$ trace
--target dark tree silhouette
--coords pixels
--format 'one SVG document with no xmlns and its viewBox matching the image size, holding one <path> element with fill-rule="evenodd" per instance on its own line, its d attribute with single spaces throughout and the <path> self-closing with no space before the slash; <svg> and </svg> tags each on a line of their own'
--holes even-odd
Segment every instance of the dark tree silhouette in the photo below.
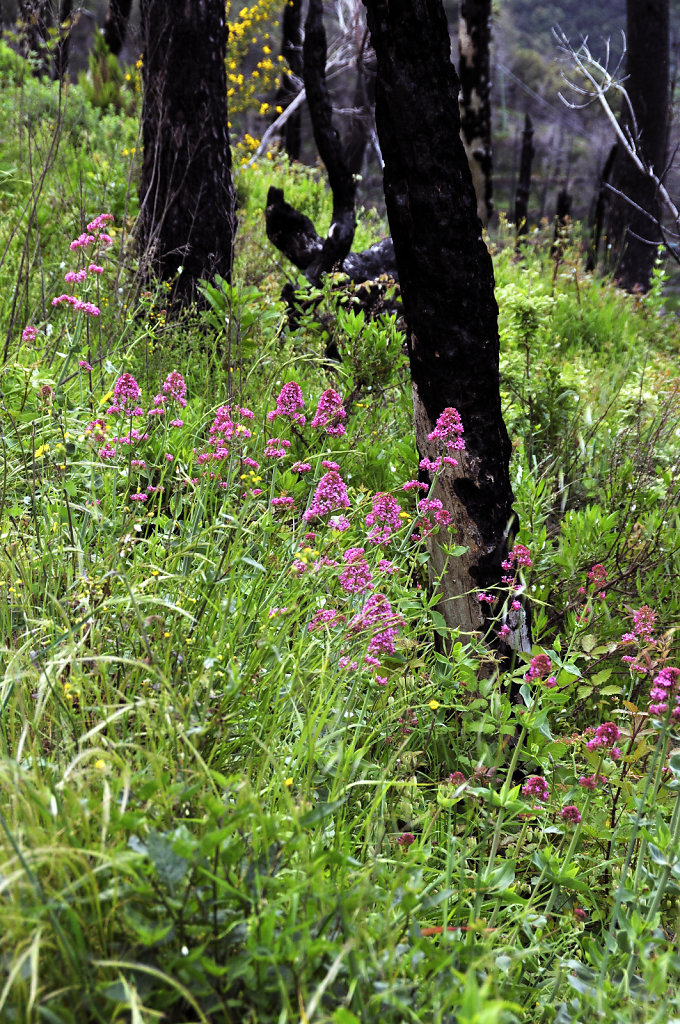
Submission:
<svg viewBox="0 0 680 1024">
<path fill-rule="evenodd" d="M 323 16 L 322 0 L 310 0 L 306 19 L 303 58 L 304 81 L 315 140 L 320 155 L 326 167 L 333 198 L 332 222 L 321 250 L 306 270 L 310 282 L 315 283 L 336 264 L 342 262 L 350 251 L 355 231 L 355 182 L 346 160 L 339 134 L 333 122 L 332 107 L 325 76 L 327 47 Z"/>
<path fill-rule="evenodd" d="M 299 91 L 299 86 L 294 80 L 301 81 L 303 73 L 302 45 L 303 41 L 301 24 L 302 0 L 286 0 L 282 17 L 282 37 L 281 54 L 285 59 L 294 78 L 292 82 L 290 75 L 283 75 L 276 96 L 276 105 L 286 109 Z M 299 159 L 301 143 L 301 120 L 300 111 L 296 111 L 288 119 L 283 130 L 283 142 L 285 150 L 292 159 Z"/>
<path fill-rule="evenodd" d="M 532 164 L 535 151 L 533 143 L 533 125 L 530 115 L 526 112 L 525 123 L 522 138 L 519 175 L 515 198 L 514 222 L 517 236 L 525 235 L 528 230 L 528 203 L 531 185 Z"/>
<path fill-rule="evenodd" d="M 144 92 L 142 124 L 144 154 L 140 190 L 139 243 L 147 264 L 161 278 L 174 281 L 174 296 L 183 301 L 194 297 L 197 279 L 218 274 L 229 280 L 232 266 L 235 197 L 231 173 L 225 64 L 227 29 L 223 0 L 202 0 L 191 4 L 182 0 L 142 0 L 141 19 L 144 53 L 143 74 Z"/>
<path fill-rule="evenodd" d="M 481 221 L 486 227 L 493 211 L 491 112 L 490 89 L 490 57 L 492 0 L 461 0 L 458 20 L 461 130 L 477 198 L 477 211 Z"/>
<path fill-rule="evenodd" d="M 669 96 L 669 0 L 627 0 L 626 66 L 627 76 L 625 83 L 630 105 L 624 100 L 619 122 L 635 144 L 639 155 L 647 167 L 651 167 L 658 177 L 663 177 L 666 157 Z M 617 282 L 628 291 L 649 289 L 657 245 L 662 240 L 659 228 L 660 206 L 654 181 L 637 169 L 623 146 L 619 145 L 612 173 L 612 185 L 630 201 L 614 196 L 610 202 L 607 238 L 613 258 L 613 269 Z"/>
<path fill-rule="evenodd" d="M 52 23 L 52 8 L 49 0 L 19 0 L 19 15 L 18 34 L 22 51 L 26 57 L 31 56 L 35 73 L 39 76 L 50 76 L 50 66 L 48 44 L 49 29 Z"/>
<path fill-rule="evenodd" d="M 110 0 L 103 30 L 104 38 L 111 53 L 119 56 L 125 40 L 133 0 Z"/>
<path fill-rule="evenodd" d="M 439 537 L 430 538 L 430 565 L 442 595 L 440 607 L 448 624 L 468 632 L 484 632 L 488 625 L 488 605 L 478 600 L 478 593 L 501 583 L 509 529 L 514 522 L 509 467 L 511 446 L 502 417 L 499 388 L 499 341 L 492 260 L 482 239 L 470 169 L 460 137 L 459 82 L 451 60 L 448 27 L 441 0 L 365 0 L 373 46 L 377 55 L 376 121 L 384 162 L 385 197 L 397 263 L 408 331 L 407 338 L 413 384 L 416 439 L 420 456 L 434 460 L 441 453 L 438 441 L 429 439 L 444 408 L 457 408 L 464 426 L 467 449 L 456 466 L 445 466 L 429 495 L 442 501 L 455 523 L 454 542 L 468 548 L 462 556 L 449 557 Z M 526 629 L 515 612 L 509 642 L 514 648 L 527 646 Z"/>
<path fill-rule="evenodd" d="M 59 11 L 59 37 L 56 48 L 54 63 L 54 78 L 63 81 L 68 69 L 70 45 L 71 25 L 73 6 L 72 0 L 61 0 Z"/>
</svg>

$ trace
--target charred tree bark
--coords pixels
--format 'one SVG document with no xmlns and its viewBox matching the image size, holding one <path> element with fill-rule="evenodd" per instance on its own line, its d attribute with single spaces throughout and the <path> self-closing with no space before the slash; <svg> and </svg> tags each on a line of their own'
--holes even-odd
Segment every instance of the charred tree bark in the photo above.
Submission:
<svg viewBox="0 0 680 1024">
<path fill-rule="evenodd" d="M 320 155 L 326 167 L 333 198 L 332 222 L 321 250 L 307 269 L 306 275 L 311 282 L 316 284 L 334 265 L 343 261 L 350 251 L 355 231 L 355 184 L 346 162 L 339 134 L 333 123 L 332 107 L 327 87 L 325 73 L 327 47 L 323 16 L 322 0 L 310 0 L 305 26 L 305 37 L 303 49 L 304 82 L 316 145 Z"/>
<path fill-rule="evenodd" d="M 345 145 L 346 158 L 349 172 L 353 175 L 361 174 L 368 145 L 375 104 L 375 64 L 366 53 L 366 44 L 368 37 L 367 29 L 356 59 L 356 79 L 353 103 L 354 109 Z"/>
<path fill-rule="evenodd" d="M 491 112 L 490 93 L 490 57 L 492 0 L 461 0 L 459 14 L 459 38 L 460 112 L 462 136 L 470 167 L 477 200 L 477 213 L 483 225 L 487 226 L 493 210 Z"/>
<path fill-rule="evenodd" d="M 501 584 L 509 530 L 514 521 L 509 466 L 511 447 L 502 416 L 499 387 L 499 341 L 492 260 L 482 239 L 470 169 L 460 137 L 459 84 L 451 59 L 448 27 L 441 0 L 364 0 L 377 61 L 377 128 L 383 155 L 386 205 L 393 239 L 408 331 L 407 336 L 413 386 L 416 439 L 420 456 L 435 459 L 440 453 L 437 443 L 428 439 L 445 407 L 457 408 L 464 426 L 467 449 L 457 466 L 445 466 L 428 496 L 440 499 L 453 517 L 456 543 L 468 546 L 465 554 L 454 559 L 448 558 L 440 537 L 429 538 L 431 572 L 441 591 L 440 607 L 448 625 L 466 632 L 486 632 L 489 622 L 488 606 L 478 600 L 479 591 Z M 526 627 L 515 612 L 509 644 L 526 649 L 528 639 Z M 432 474 L 421 470 L 430 483 Z"/>
<path fill-rule="evenodd" d="M 59 39 L 56 47 L 54 65 L 54 78 L 59 81 L 63 81 L 68 69 L 70 47 L 71 25 L 72 11 L 73 5 L 72 0 L 61 0 L 59 12 Z"/>
<path fill-rule="evenodd" d="M 286 109 L 298 93 L 299 87 L 295 82 L 301 82 L 303 74 L 303 64 L 302 49 L 303 43 L 301 23 L 302 0 L 287 0 L 283 9 L 282 22 L 282 39 L 281 54 L 285 59 L 293 77 L 283 75 L 276 96 L 276 105 Z M 291 115 L 284 127 L 283 145 L 290 158 L 298 160 L 300 156 L 301 142 L 301 116 L 299 110 Z"/>
<path fill-rule="evenodd" d="M 311 219 L 286 202 L 283 191 L 270 186 L 265 214 L 267 235 L 272 243 L 299 269 L 306 274 L 310 267 L 319 257 L 325 242 L 317 232 Z M 397 269 L 392 238 L 385 238 L 368 249 L 358 252 L 350 252 L 341 263 L 341 270 L 355 283 L 361 283 L 385 275 L 397 279 Z"/>
<path fill-rule="evenodd" d="M 533 125 L 528 112 L 525 116 L 525 124 L 522 136 L 522 141 L 519 176 L 515 199 L 515 205 L 514 220 L 516 231 L 518 237 L 527 233 L 528 229 L 528 202 L 531 185 L 532 164 L 535 151 L 533 143 Z"/>
<path fill-rule="evenodd" d="M 103 30 L 104 38 L 111 53 L 118 56 L 121 51 L 126 38 L 128 23 L 132 5 L 132 0 L 110 0 Z"/>
<path fill-rule="evenodd" d="M 35 74 L 40 77 L 50 75 L 50 65 L 48 45 L 49 29 L 52 23 L 52 15 L 51 6 L 48 0 L 19 0 L 19 37 L 23 54 L 27 57 L 32 56 Z"/>
<path fill-rule="evenodd" d="M 669 0 L 627 0 L 627 78 L 625 84 L 633 113 L 625 103 L 621 114 L 621 125 L 634 141 L 641 159 L 661 177 L 665 168 L 669 95 Z M 654 182 L 636 169 L 623 147 L 619 147 L 613 170 L 613 185 L 640 209 L 615 196 L 611 198 L 607 241 L 615 258 L 614 273 L 618 284 L 627 291 L 647 291 L 650 286 L 652 270 L 656 256 L 656 246 L 662 241 L 658 223 L 660 212 Z"/>
<path fill-rule="evenodd" d="M 586 261 L 586 270 L 592 272 L 596 269 L 607 201 L 607 186 L 609 182 L 617 152 L 617 146 L 615 143 L 611 148 L 601 174 L 599 186 L 592 216 L 591 242 Z"/>
<path fill-rule="evenodd" d="M 220 275 L 229 280 L 232 266 L 235 197 L 231 174 L 231 157 L 229 145 L 225 61 L 227 30 L 223 0 L 203 0 L 189 4 L 182 0 L 143 0 L 141 7 L 144 52 L 143 75 L 144 92 L 142 126 L 144 154 L 140 190 L 139 243 L 148 267 L 162 279 L 174 281 L 174 296 L 182 302 L 194 298 L 198 278 Z"/>
</svg>

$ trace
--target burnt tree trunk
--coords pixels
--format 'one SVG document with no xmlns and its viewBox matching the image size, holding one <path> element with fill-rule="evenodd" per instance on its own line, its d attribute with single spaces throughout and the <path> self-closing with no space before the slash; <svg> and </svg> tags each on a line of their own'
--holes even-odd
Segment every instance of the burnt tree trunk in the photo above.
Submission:
<svg viewBox="0 0 680 1024">
<path fill-rule="evenodd" d="M 126 37 L 128 24 L 133 0 L 110 0 L 103 30 L 104 38 L 111 53 L 118 56 L 122 49 Z"/>
<path fill-rule="evenodd" d="M 485 227 L 488 223 L 493 211 L 490 77 L 491 9 L 493 0 L 461 0 L 458 25 L 459 38 L 460 114 L 462 136 L 470 167 L 477 200 L 477 214 Z"/>
<path fill-rule="evenodd" d="M 346 161 L 339 134 L 333 123 L 332 108 L 325 77 L 327 47 L 323 16 L 322 0 L 310 0 L 305 25 L 305 37 L 303 49 L 304 82 L 316 145 L 327 171 L 333 198 L 332 220 L 327 237 L 319 253 L 307 269 L 306 274 L 311 283 L 316 284 L 334 265 L 343 261 L 350 251 L 355 231 L 355 183 Z"/>
<path fill-rule="evenodd" d="M 632 108 L 632 115 L 625 101 L 621 113 L 621 125 L 630 135 L 643 162 L 661 178 L 665 167 L 669 94 L 669 0 L 627 0 L 627 23 L 626 88 Z M 629 291 L 647 291 L 650 286 L 652 270 L 656 256 L 656 246 L 662 241 L 658 223 L 660 210 L 654 182 L 636 168 L 622 146 L 618 150 L 612 177 L 612 184 L 639 208 L 614 195 L 611 200 L 608 230 L 608 242 L 613 258 L 613 268 L 618 285 Z"/>
<path fill-rule="evenodd" d="M 59 39 L 55 50 L 54 69 L 53 77 L 59 81 L 63 81 L 68 69 L 73 5 L 72 0 L 61 0 L 59 11 Z"/>
<path fill-rule="evenodd" d="M 617 147 L 615 143 L 611 148 L 604 165 L 600 177 L 600 181 L 591 219 L 592 228 L 591 233 L 591 241 L 586 262 L 586 270 L 592 272 L 597 268 L 599 250 L 607 201 L 607 187 L 610 180 L 613 166 L 617 151 Z"/>
<path fill-rule="evenodd" d="M 23 55 L 32 58 L 34 71 L 37 76 L 50 76 L 50 66 L 48 45 L 49 29 L 52 23 L 52 12 L 49 0 L 19 0 L 19 39 Z"/>
<path fill-rule="evenodd" d="M 220 276 L 230 279 L 232 264 L 235 197 L 231 174 L 231 157 L 229 145 L 225 61 L 227 30 L 223 0 L 203 0 L 189 4 L 182 0 L 142 0 L 141 22 L 144 51 L 142 131 L 144 152 L 140 190 L 139 243 L 147 265 L 162 279 L 174 281 L 174 296 L 182 302 L 194 298 L 198 278 Z"/>
<path fill-rule="evenodd" d="M 300 87 L 298 83 L 302 80 L 303 66 L 302 47 L 303 43 L 301 23 L 302 0 L 287 0 L 283 9 L 282 22 L 282 39 L 281 54 L 285 59 L 294 79 L 286 74 L 282 75 L 280 85 L 276 95 L 276 105 L 286 109 L 298 93 Z M 301 111 L 297 111 L 288 118 L 283 130 L 283 146 L 291 159 L 299 160 L 301 145 Z"/>
<path fill-rule="evenodd" d="M 517 237 L 526 234 L 528 230 L 528 202 L 530 193 L 532 166 L 535 149 L 533 143 L 533 125 L 528 112 L 525 116 L 525 122 L 522 139 L 519 176 L 515 199 L 514 221 Z"/>
<path fill-rule="evenodd" d="M 448 625 L 466 632 L 485 632 L 489 625 L 488 606 L 478 600 L 478 593 L 501 583 L 509 530 L 514 522 L 509 467 L 511 447 L 502 416 L 499 387 L 499 341 L 492 261 L 483 241 L 470 169 L 460 137 L 459 82 L 451 60 L 448 27 L 441 0 L 364 0 L 377 61 L 377 129 L 384 160 L 385 197 L 397 263 L 408 332 L 407 337 L 412 377 L 416 439 L 420 456 L 434 459 L 441 453 L 437 443 L 428 439 L 445 407 L 457 408 L 464 426 L 467 449 L 456 466 L 445 466 L 428 495 L 441 500 L 455 522 L 454 542 L 468 547 L 466 553 L 453 559 L 445 553 L 446 536 L 429 538 L 431 574 L 441 591 L 440 608 Z M 513 612 L 509 642 L 515 649 L 528 646 L 527 628 Z M 421 471 L 430 483 L 430 472 Z"/>
<path fill-rule="evenodd" d="M 349 172 L 353 175 L 361 174 L 368 145 L 375 104 L 375 63 L 371 55 L 366 53 L 366 44 L 369 30 L 366 30 L 356 60 L 356 77 L 353 104 L 354 109 L 346 139 L 345 150 Z"/>
</svg>

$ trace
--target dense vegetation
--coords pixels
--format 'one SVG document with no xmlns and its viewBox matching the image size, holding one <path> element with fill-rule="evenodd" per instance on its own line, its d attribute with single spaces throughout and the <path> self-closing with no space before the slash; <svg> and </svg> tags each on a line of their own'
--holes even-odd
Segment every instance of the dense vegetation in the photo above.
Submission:
<svg viewBox="0 0 680 1024">
<path fill-rule="evenodd" d="M 365 323 L 339 280 L 328 283 L 312 316 L 290 327 L 278 295 L 289 270 L 265 239 L 262 213 L 267 186 L 277 184 L 324 229 L 331 204 L 317 175 L 272 156 L 236 172 L 240 220 L 234 284 L 205 286 L 206 309 L 168 318 L 164 290 L 135 278 L 136 120 L 95 110 L 77 85 L 59 101 L 57 88 L 25 76 L 22 63 L 0 45 L 0 289 L 2 309 L 0 536 L 0 787 L 0 1020 L 11 1022 L 365 1022 L 666 1021 L 680 1017 L 677 941 L 680 868 L 680 753 L 677 742 L 680 539 L 678 435 L 678 327 L 664 311 L 661 268 L 650 296 L 635 299 L 584 273 L 576 237 L 553 252 L 539 235 L 518 255 L 502 231 L 493 239 L 501 329 L 504 411 L 515 449 L 512 470 L 521 527 L 506 571 L 531 603 L 535 649 L 503 674 L 482 639 L 447 635 L 429 583 L 422 534 L 435 528 L 455 552 L 456 540 L 417 486 L 408 367 L 397 322 Z M 362 214 L 358 248 L 386 230 L 376 214 Z M 325 358 L 331 334 L 343 361 Z"/>
</svg>

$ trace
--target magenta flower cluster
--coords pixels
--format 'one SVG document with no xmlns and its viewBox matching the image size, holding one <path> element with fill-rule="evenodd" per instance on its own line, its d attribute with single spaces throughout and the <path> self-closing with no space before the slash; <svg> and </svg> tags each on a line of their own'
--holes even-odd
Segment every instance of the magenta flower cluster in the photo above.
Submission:
<svg viewBox="0 0 680 1024">
<path fill-rule="evenodd" d="M 610 756 L 615 760 L 620 757 L 620 751 L 616 744 L 620 737 L 620 731 L 616 724 L 611 722 L 605 722 L 598 726 L 594 731 L 592 737 L 587 741 L 586 746 L 588 750 L 603 750 L 608 751 Z"/>
<path fill-rule="evenodd" d="M 539 681 L 544 681 L 544 685 L 548 688 L 553 688 L 556 684 L 556 677 L 551 675 L 552 663 L 548 655 L 542 653 L 533 657 L 530 662 L 529 669 L 524 678 L 526 682 Z"/>
<path fill-rule="evenodd" d="M 367 514 L 365 521 L 367 527 L 371 528 L 366 539 L 372 544 L 388 544 L 392 536 L 401 526 L 401 505 L 388 493 L 378 493 L 373 497 L 371 512 Z"/>
<path fill-rule="evenodd" d="M 310 505 L 303 515 L 303 519 L 307 522 L 317 520 L 339 509 L 351 507 L 346 486 L 336 469 L 330 469 L 319 481 Z"/>
<path fill-rule="evenodd" d="M 453 453 L 465 451 L 465 444 L 463 438 L 464 429 L 458 411 L 452 407 L 448 407 L 443 410 L 436 423 L 434 430 L 428 434 L 428 440 L 433 441 L 438 440 L 443 442 L 444 454 L 432 459 L 425 457 L 420 461 L 420 468 L 433 474 L 438 473 L 444 465 L 457 466 L 458 462 Z"/>
<path fill-rule="evenodd" d="M 530 775 L 521 790 L 523 796 L 543 802 L 547 802 L 550 794 L 548 785 L 546 781 L 543 777 L 535 775 Z"/>
<path fill-rule="evenodd" d="M 341 436 L 347 432 L 343 421 L 347 418 L 341 395 L 333 389 L 327 389 L 320 397 L 316 412 L 311 424 L 312 428 L 323 428 L 328 435 Z"/>
<path fill-rule="evenodd" d="M 300 386 L 295 382 L 290 382 L 283 386 L 276 401 L 276 409 L 268 412 L 267 417 L 268 421 L 272 421 L 279 417 L 284 417 L 302 426 L 306 423 L 306 418 L 301 411 L 304 407 L 304 400 Z"/>
<path fill-rule="evenodd" d="M 660 670 L 653 681 L 650 693 L 649 713 L 653 715 L 666 715 L 670 712 L 670 717 L 673 722 L 680 722 L 680 669 L 676 667 L 667 667 Z"/>
</svg>

